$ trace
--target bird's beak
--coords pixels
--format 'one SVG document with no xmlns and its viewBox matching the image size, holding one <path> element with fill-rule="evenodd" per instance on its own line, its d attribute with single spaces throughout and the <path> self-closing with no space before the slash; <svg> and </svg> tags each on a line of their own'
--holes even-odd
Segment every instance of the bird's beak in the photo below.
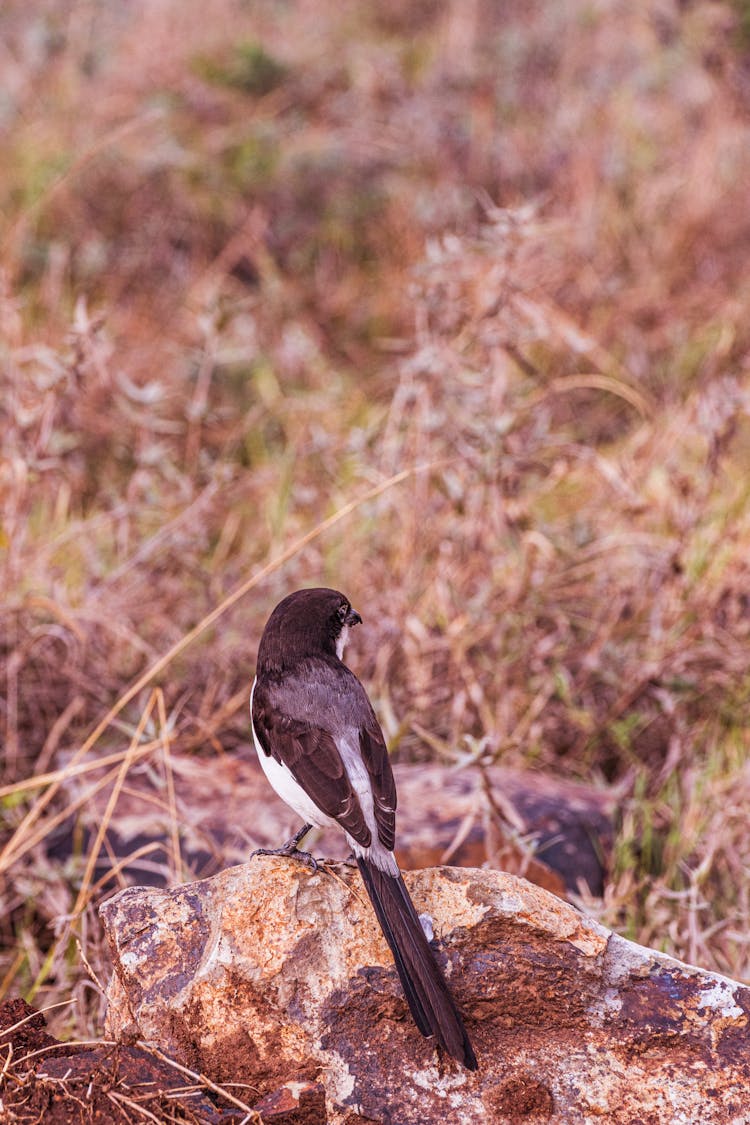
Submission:
<svg viewBox="0 0 750 1125">
<path fill-rule="evenodd" d="M 362 619 L 359 613 L 354 610 L 350 608 L 345 619 L 345 624 L 348 626 L 352 626 L 357 624 L 362 623 Z"/>
</svg>

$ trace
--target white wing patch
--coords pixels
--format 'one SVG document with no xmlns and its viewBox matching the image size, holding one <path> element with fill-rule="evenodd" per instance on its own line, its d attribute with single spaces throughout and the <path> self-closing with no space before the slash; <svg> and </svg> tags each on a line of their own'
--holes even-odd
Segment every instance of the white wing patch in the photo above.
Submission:
<svg viewBox="0 0 750 1125">
<path fill-rule="evenodd" d="M 382 870 L 397 877 L 399 871 L 393 853 L 387 850 L 379 841 L 378 828 L 374 810 L 374 798 L 371 779 L 364 764 L 359 743 L 359 732 L 355 729 L 351 729 L 337 746 L 352 787 L 359 801 L 372 841 L 370 847 L 364 847 L 346 835 L 355 854 L 367 857 Z"/>
</svg>

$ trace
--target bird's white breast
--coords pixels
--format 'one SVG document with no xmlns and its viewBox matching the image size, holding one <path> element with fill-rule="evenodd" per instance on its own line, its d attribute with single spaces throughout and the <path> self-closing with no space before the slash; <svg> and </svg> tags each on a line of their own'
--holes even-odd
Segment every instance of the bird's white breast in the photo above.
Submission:
<svg viewBox="0 0 750 1125">
<path fill-rule="evenodd" d="M 343 654 L 348 641 L 349 629 L 349 625 L 344 625 L 336 641 L 335 648 L 337 657 L 339 660 L 343 660 Z"/>
</svg>

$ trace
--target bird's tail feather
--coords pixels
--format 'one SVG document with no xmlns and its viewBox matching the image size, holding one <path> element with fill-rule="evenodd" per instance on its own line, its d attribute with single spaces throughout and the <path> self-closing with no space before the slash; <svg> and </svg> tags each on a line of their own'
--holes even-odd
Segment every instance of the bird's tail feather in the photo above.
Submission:
<svg viewBox="0 0 750 1125">
<path fill-rule="evenodd" d="M 384 934 L 391 950 L 407 1001 L 415 1022 L 424 1037 L 432 1036 L 451 1055 L 472 1071 L 477 1069 L 476 1057 L 451 993 L 431 950 L 415 908 L 400 874 L 395 877 L 383 871 L 366 857 L 358 857 L 357 862 L 367 891 Z"/>
</svg>

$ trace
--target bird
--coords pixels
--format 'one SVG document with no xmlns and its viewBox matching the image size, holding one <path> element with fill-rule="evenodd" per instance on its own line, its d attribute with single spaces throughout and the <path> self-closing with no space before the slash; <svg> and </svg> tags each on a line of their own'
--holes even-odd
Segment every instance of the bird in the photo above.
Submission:
<svg viewBox="0 0 750 1125">
<path fill-rule="evenodd" d="M 303 827 L 280 849 L 257 849 L 262 854 L 297 855 L 316 865 L 311 856 L 299 850 L 299 844 L 313 827 L 342 829 L 353 853 L 382 932 L 391 950 L 408 1006 L 419 1031 L 469 1070 L 478 1069 L 476 1055 L 451 992 L 434 955 L 395 858 L 396 787 L 383 733 L 364 687 L 342 659 L 350 628 L 363 621 L 346 596 L 336 589 L 303 588 L 290 593 L 272 610 L 261 636 L 250 702 L 253 741 L 265 776 L 281 799 L 303 820 Z"/>
</svg>

